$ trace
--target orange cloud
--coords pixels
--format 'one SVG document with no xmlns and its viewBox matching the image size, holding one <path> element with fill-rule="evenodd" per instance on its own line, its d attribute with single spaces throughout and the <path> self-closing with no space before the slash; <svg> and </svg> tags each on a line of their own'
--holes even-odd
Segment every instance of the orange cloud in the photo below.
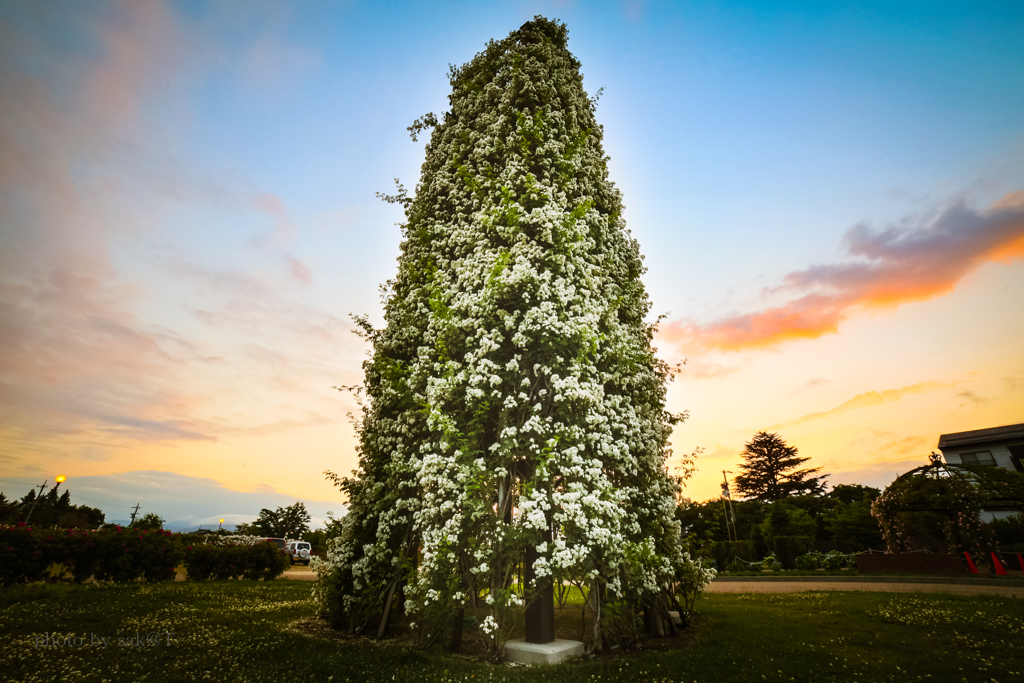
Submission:
<svg viewBox="0 0 1024 683">
<path fill-rule="evenodd" d="M 876 406 L 897 401 L 908 395 L 919 394 L 944 388 L 954 387 L 957 383 L 944 383 L 929 381 L 895 389 L 865 392 L 857 395 L 832 409 L 808 414 L 787 422 L 769 427 L 768 431 L 791 427 L 814 420 L 838 415 L 852 410 Z"/>
<path fill-rule="evenodd" d="M 785 304 L 757 312 L 732 316 L 705 325 L 686 320 L 663 323 L 658 337 L 687 349 L 709 349 L 727 351 L 769 347 L 794 339 L 811 339 L 837 332 L 841 322 L 865 310 L 893 308 L 905 303 L 932 299 L 950 293 L 966 275 L 984 263 L 992 261 L 1008 262 L 1024 257 L 1024 192 L 1010 193 L 987 210 L 979 213 L 958 202 L 933 220 L 910 228 L 891 226 L 879 232 L 862 223 L 851 227 L 843 237 L 848 254 L 860 260 L 847 263 L 819 265 L 787 274 L 780 286 L 769 289 L 768 293 L 789 292 L 803 293 Z"/>
</svg>

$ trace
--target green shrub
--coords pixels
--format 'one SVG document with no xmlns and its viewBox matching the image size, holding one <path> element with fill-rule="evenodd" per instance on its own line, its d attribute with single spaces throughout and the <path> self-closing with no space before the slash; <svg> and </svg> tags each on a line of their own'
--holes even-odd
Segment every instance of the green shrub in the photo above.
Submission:
<svg viewBox="0 0 1024 683">
<path fill-rule="evenodd" d="M 50 543 L 45 540 L 45 536 L 22 523 L 13 526 L 0 528 L 0 585 L 7 586 L 11 584 L 40 580 L 50 564 L 53 553 Z"/>
<path fill-rule="evenodd" d="M 822 564 L 825 569 L 832 571 L 838 570 L 848 566 L 849 564 L 849 557 L 835 551 L 831 551 L 822 559 Z"/>
<path fill-rule="evenodd" d="M 182 541 L 174 534 L 162 530 L 148 531 L 122 527 L 115 527 L 93 532 L 81 532 L 70 530 L 65 533 L 65 547 L 69 548 L 65 562 L 71 565 L 75 581 L 83 581 L 91 576 L 99 581 L 129 582 L 142 578 L 148 581 L 173 580 L 175 575 L 174 567 L 183 558 Z"/>
<path fill-rule="evenodd" d="M 186 547 L 185 565 L 188 580 L 200 580 L 242 578 L 252 580 L 272 580 L 281 574 L 288 566 L 288 556 L 284 553 L 272 542 L 263 542 L 252 545 L 233 544 L 221 546 L 213 545 L 199 545 Z"/>
<path fill-rule="evenodd" d="M 731 572 L 736 572 L 747 571 L 751 568 L 747 564 L 735 559 L 726 567 L 726 571 Z"/>
<path fill-rule="evenodd" d="M 813 540 L 810 536 L 777 536 L 773 538 L 774 554 L 784 569 L 792 569 L 796 568 L 795 560 L 799 556 L 806 553 L 810 550 Z"/>
<path fill-rule="evenodd" d="M 127 582 L 142 579 L 149 581 L 173 580 L 175 565 L 183 555 L 181 543 L 176 535 L 163 531 L 143 531 L 129 528 L 113 527 L 95 531 L 34 529 L 23 524 L 0 529 L 0 585 L 46 580 L 71 580 L 82 582 L 91 577 L 99 581 Z"/>
<path fill-rule="evenodd" d="M 754 544 L 750 541 L 717 541 L 712 544 L 712 551 L 716 562 L 715 566 L 719 568 L 728 567 L 734 560 L 738 558 L 744 561 L 754 561 L 757 556 L 755 553 Z"/>
<path fill-rule="evenodd" d="M 781 570 L 783 566 L 773 554 L 764 558 L 761 562 L 761 570 Z"/>
<path fill-rule="evenodd" d="M 795 565 L 797 569 L 806 570 L 814 570 L 818 568 L 818 559 L 816 555 L 810 553 L 806 553 L 795 558 Z"/>
</svg>

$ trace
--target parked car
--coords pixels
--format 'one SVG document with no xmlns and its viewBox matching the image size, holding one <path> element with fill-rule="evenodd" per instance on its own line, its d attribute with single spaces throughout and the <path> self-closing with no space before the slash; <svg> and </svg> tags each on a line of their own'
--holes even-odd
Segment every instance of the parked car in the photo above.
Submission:
<svg viewBox="0 0 1024 683">
<path fill-rule="evenodd" d="M 276 544 L 278 548 L 284 552 L 287 552 L 286 547 L 286 539 L 282 538 L 260 538 L 259 541 L 264 542 L 272 542 Z"/>
<path fill-rule="evenodd" d="M 285 551 L 290 557 L 291 564 L 301 563 L 309 566 L 311 554 L 311 547 L 310 543 L 302 541 L 294 541 L 287 544 Z"/>
</svg>

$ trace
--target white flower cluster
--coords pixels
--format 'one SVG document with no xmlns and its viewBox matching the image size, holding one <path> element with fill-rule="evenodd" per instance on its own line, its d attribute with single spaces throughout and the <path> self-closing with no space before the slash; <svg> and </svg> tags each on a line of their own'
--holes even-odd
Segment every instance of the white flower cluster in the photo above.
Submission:
<svg viewBox="0 0 1024 683">
<path fill-rule="evenodd" d="M 250 546 L 263 541 L 264 537 L 248 535 L 224 535 L 208 534 L 202 537 L 204 543 L 208 545 L 224 546 L 233 545 L 245 545 Z"/>
<path fill-rule="evenodd" d="M 326 563 L 345 612 L 378 602 L 372 591 L 392 582 L 397 567 L 405 567 L 407 612 L 446 610 L 463 600 L 466 588 L 500 588 L 510 562 L 530 545 L 540 556 L 534 566 L 536 577 L 599 577 L 611 591 L 657 592 L 682 560 L 677 543 L 679 527 L 673 516 L 677 486 L 665 473 L 666 448 L 673 421 L 663 408 L 668 373 L 653 354 L 640 248 L 623 226 L 621 195 L 610 181 L 592 100 L 584 92 L 578 63 L 567 50 L 565 26 L 537 18 L 452 73 L 451 109 L 434 128 L 414 199 L 401 196 L 407 215 L 397 277 L 387 285 L 386 329 L 374 330 L 360 320 L 374 350 L 365 365 L 367 401 L 360 422 L 361 471 L 344 485 L 351 499 L 342 537 L 329 550 Z M 643 546 L 632 561 L 626 563 L 625 549 Z"/>
<path fill-rule="evenodd" d="M 493 639 L 496 633 L 500 629 L 499 625 L 493 616 L 488 615 L 481 623 L 479 628 L 486 636 Z"/>
</svg>

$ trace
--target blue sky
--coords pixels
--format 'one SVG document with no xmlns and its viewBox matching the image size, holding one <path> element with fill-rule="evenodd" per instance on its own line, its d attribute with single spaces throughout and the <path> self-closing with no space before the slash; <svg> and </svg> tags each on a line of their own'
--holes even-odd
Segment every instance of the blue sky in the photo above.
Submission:
<svg viewBox="0 0 1024 683">
<path fill-rule="evenodd" d="M 655 313 L 672 313 L 658 346 L 667 360 L 689 360 L 670 395 L 670 407 L 693 415 L 674 437 L 676 452 L 705 449 L 690 495 L 706 498 L 755 430 L 774 428 L 839 481 L 882 485 L 927 456 L 939 434 L 1024 420 L 1024 363 L 1019 352 L 1024 269 L 1024 96 L 1024 7 L 1019 3 L 658 3 L 648 2 L 388 3 L 12 2 L 0 6 L 0 300 L 4 322 L 0 330 L 0 472 L 19 487 L 44 476 L 96 477 L 130 497 L 130 473 L 156 471 L 211 480 L 246 495 L 274 490 L 284 497 L 335 507 L 339 499 L 320 473 L 355 467 L 350 400 L 330 387 L 360 382 L 364 346 L 350 331 L 350 312 L 382 319 L 377 287 L 395 273 L 401 212 L 373 197 L 400 179 L 410 189 L 416 184 L 425 142 L 411 142 L 405 129 L 417 116 L 447 108 L 447 65 L 461 64 L 538 13 L 565 22 L 589 92 L 604 88 L 598 110 L 613 179 L 624 193 L 627 224 L 641 244 Z M 209 515 L 258 513 L 257 498 L 229 497 L 234 508 Z M 163 502 L 167 519 L 185 519 L 184 513 Z"/>
</svg>

